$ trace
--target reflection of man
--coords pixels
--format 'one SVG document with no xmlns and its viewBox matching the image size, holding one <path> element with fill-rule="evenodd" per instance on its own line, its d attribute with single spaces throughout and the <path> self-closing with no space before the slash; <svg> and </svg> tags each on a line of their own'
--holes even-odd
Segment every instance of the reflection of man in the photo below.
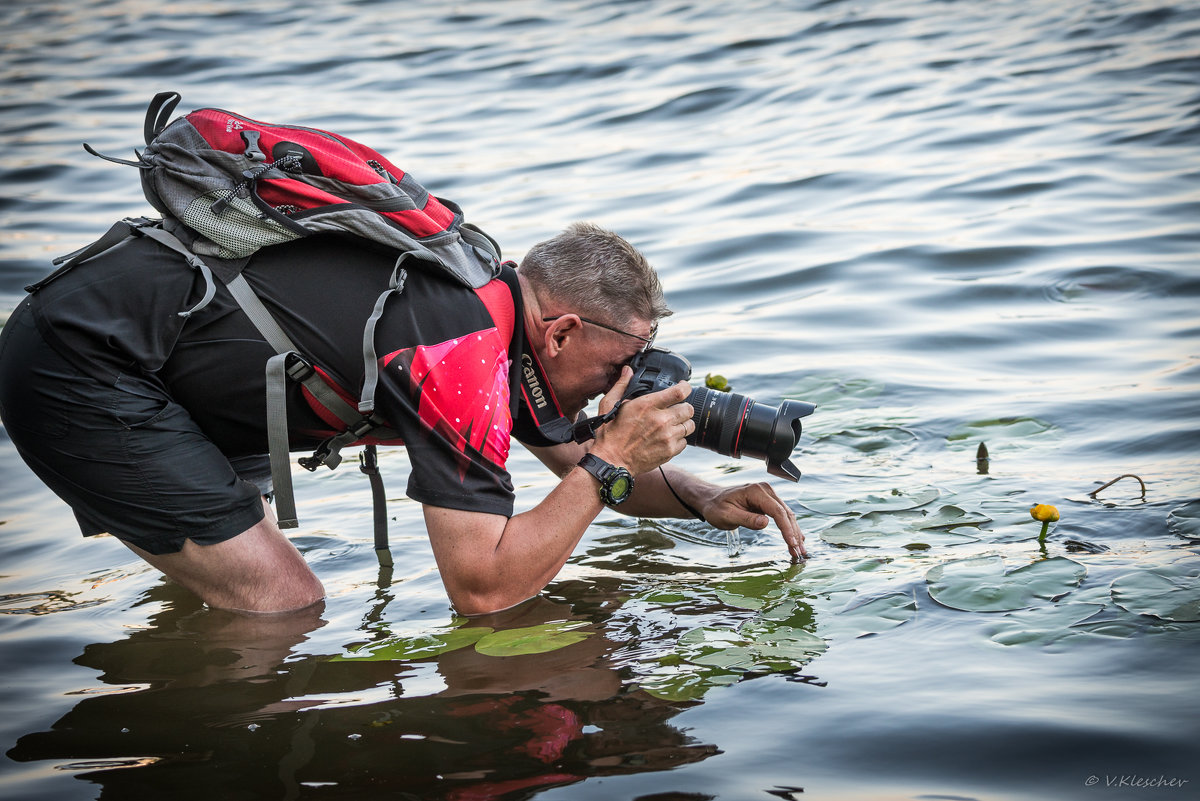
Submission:
<svg viewBox="0 0 1200 801">
<path fill-rule="evenodd" d="M 690 516 L 689 506 L 714 526 L 763 528 L 774 518 L 794 559 L 803 556 L 803 539 L 792 514 L 765 483 L 722 489 L 664 465 L 682 450 L 693 427 L 686 383 L 630 401 L 586 446 L 541 438 L 525 401 L 511 407 L 510 362 L 537 362 L 547 380 L 546 394 L 570 418 L 601 394 L 600 411 L 611 409 L 629 381 L 628 361 L 649 344 L 666 309 L 657 276 L 641 254 L 614 233 L 581 224 L 532 249 L 520 267 L 476 291 L 429 272 L 411 268 L 403 291 L 386 305 L 374 335 L 380 375 L 376 409 L 407 447 L 412 467 L 407 494 L 423 504 L 431 543 L 447 591 L 457 610 L 470 615 L 509 607 L 538 593 L 555 576 L 605 502 L 637 516 Z M 211 302 L 185 319 L 174 313 L 194 305 L 202 287 L 176 254 L 147 238 L 135 238 L 86 262 L 27 298 L 6 324 L 0 344 L 0 412 L 15 446 L 34 471 L 73 508 L 85 536 L 109 531 L 154 566 L 214 607 L 265 612 L 301 609 L 323 598 L 323 587 L 260 500 L 268 471 L 263 366 L 272 351 L 223 287 Z M 242 272 L 304 353 L 342 388 L 363 385 L 362 326 L 396 257 L 357 240 L 320 235 L 260 250 Z M 505 466 L 511 435 L 518 438 L 563 479 L 537 506 L 514 516 L 514 492 Z M 290 447 L 311 449 L 332 434 L 332 422 L 293 384 L 287 397 Z"/>
<path fill-rule="evenodd" d="M 590 625 L 588 638 L 550 654 L 499 658 L 484 656 L 467 647 L 418 665 L 386 661 L 333 661 L 295 651 L 320 621 L 317 606 L 303 614 L 266 617 L 198 609 L 193 599 L 177 598 L 151 617 L 150 624 L 115 642 L 88 645 L 75 662 L 96 671 L 113 692 L 87 692 L 49 730 L 23 734 L 5 756 L 19 763 L 54 760 L 115 797 L 178 796 L 181 776 L 187 777 L 190 797 L 295 797 L 306 784 L 329 783 L 346 796 L 439 799 L 498 798 L 514 792 L 574 783 L 589 777 L 659 771 L 706 759 L 720 751 L 673 726 L 671 719 L 684 708 L 635 690 L 622 692 L 620 675 L 605 657 L 618 646 Z M 521 608 L 471 621 L 501 631 L 572 617 L 566 606 L 540 599 Z M 429 695 L 420 694 L 433 664 L 446 687 Z M 152 587 L 149 600 L 160 602 L 175 591 L 171 584 Z"/>
</svg>

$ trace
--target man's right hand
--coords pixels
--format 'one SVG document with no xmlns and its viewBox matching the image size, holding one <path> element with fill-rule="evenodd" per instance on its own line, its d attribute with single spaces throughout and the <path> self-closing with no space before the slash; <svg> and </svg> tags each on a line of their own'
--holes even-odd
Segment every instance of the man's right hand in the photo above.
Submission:
<svg viewBox="0 0 1200 801">
<path fill-rule="evenodd" d="M 690 384 L 679 383 L 670 387 L 624 402 L 616 417 L 598 430 L 591 452 L 611 463 L 624 466 L 635 476 L 658 467 L 681 453 L 686 445 L 685 438 L 694 432 L 693 410 L 687 400 L 691 392 Z M 632 377 L 632 369 L 626 366 L 615 384 L 600 401 L 599 412 L 606 413 L 622 398 Z"/>
</svg>

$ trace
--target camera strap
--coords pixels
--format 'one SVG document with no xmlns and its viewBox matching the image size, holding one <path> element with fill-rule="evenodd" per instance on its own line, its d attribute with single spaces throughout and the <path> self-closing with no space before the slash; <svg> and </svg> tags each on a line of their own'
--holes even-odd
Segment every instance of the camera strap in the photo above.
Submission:
<svg viewBox="0 0 1200 801">
<path fill-rule="evenodd" d="M 533 415 L 538 433 L 554 443 L 586 442 L 594 438 L 596 430 L 615 416 L 620 403 L 607 413 L 588 418 L 582 412 L 576 421 L 572 422 L 563 414 L 538 358 L 527 344 L 522 350 L 520 360 L 520 387 L 525 405 Z"/>
</svg>

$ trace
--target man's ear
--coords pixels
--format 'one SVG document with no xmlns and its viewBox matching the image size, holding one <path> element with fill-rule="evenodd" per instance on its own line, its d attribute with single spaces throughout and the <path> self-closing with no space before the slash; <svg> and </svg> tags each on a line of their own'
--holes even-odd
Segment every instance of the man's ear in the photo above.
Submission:
<svg viewBox="0 0 1200 801">
<path fill-rule="evenodd" d="M 547 354 L 551 357 L 557 356 L 571 339 L 578 336 L 582 333 L 583 323 L 577 314 L 564 314 L 547 326 L 545 343 Z"/>
</svg>

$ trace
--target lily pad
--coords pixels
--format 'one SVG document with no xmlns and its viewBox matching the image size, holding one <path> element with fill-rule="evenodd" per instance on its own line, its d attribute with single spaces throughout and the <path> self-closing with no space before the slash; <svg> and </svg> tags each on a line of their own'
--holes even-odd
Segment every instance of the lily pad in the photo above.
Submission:
<svg viewBox="0 0 1200 801">
<path fill-rule="evenodd" d="M 774 624 L 786 625 L 798 628 L 812 627 L 815 617 L 815 611 L 811 605 L 799 599 L 789 599 L 762 610 L 759 616 L 761 620 L 768 621 Z"/>
<path fill-rule="evenodd" d="M 708 691 L 714 687 L 734 684 L 741 680 L 741 674 L 728 672 L 715 668 L 682 670 L 670 667 L 663 667 L 643 677 L 639 682 L 641 689 L 649 694 L 662 699 L 675 702 L 694 701 L 701 700 Z"/>
<path fill-rule="evenodd" d="M 1068 637 L 1080 634 L 1082 630 L 1072 627 L 1087 620 L 1103 609 L 1103 605 L 1086 603 L 1069 603 L 1017 611 L 1004 615 L 1001 621 L 991 629 L 991 640 L 1006 646 L 1034 644 L 1047 645 Z"/>
<path fill-rule="evenodd" d="M 727 605 L 742 609 L 757 610 L 797 591 L 787 583 L 800 572 L 800 565 L 786 570 L 759 575 L 743 576 L 723 581 L 713 587 L 718 598 Z"/>
<path fill-rule="evenodd" d="M 918 438 L 914 433 L 904 428 L 892 426 L 871 426 L 834 432 L 822 435 L 818 440 L 820 447 L 837 446 L 863 454 L 872 454 L 882 451 L 900 448 L 911 448 Z"/>
<path fill-rule="evenodd" d="M 1019 440 L 1042 435 L 1055 430 L 1055 426 L 1048 422 L 1028 417 L 1007 417 L 968 423 L 960 426 L 946 438 L 951 443 L 967 441 L 974 442 L 982 440 L 987 442 L 989 448 L 994 447 L 994 443 L 1006 440 Z"/>
<path fill-rule="evenodd" d="M 827 648 L 825 641 L 809 631 L 760 619 L 745 624 L 739 629 L 716 626 L 700 627 L 690 630 L 680 637 L 675 651 L 661 658 L 656 668 L 638 680 L 642 689 L 652 695 L 671 700 L 699 700 L 711 688 L 737 682 L 748 674 L 796 671 Z"/>
<path fill-rule="evenodd" d="M 441 632 L 431 632 L 409 637 L 389 638 L 378 643 L 358 649 L 351 656 L 335 656 L 332 661 L 407 661 L 429 658 L 474 644 L 482 638 L 492 633 L 493 629 L 486 627 L 473 627 L 471 628 L 456 628 Z"/>
<path fill-rule="evenodd" d="M 843 500 L 826 499 L 800 502 L 801 506 L 813 512 L 834 516 L 851 514 L 864 515 L 871 512 L 884 511 L 897 511 L 920 508 L 937 499 L 941 495 L 937 489 L 928 487 L 910 491 L 894 488 L 887 490 L 866 493 L 859 497 Z"/>
<path fill-rule="evenodd" d="M 825 615 L 819 619 L 819 631 L 824 638 L 855 638 L 878 633 L 897 627 L 911 620 L 916 614 L 916 603 L 912 596 L 902 593 L 893 593 L 860 602 L 853 602 L 835 615 Z"/>
<path fill-rule="evenodd" d="M 738 630 L 715 627 L 704 627 L 691 630 L 680 638 L 678 652 L 683 659 L 694 664 L 708 665 L 747 670 L 765 663 L 771 663 L 772 669 L 786 669 L 798 661 L 806 662 L 817 654 L 825 650 L 825 642 L 811 632 L 762 620 L 755 620 Z"/>
<path fill-rule="evenodd" d="M 1200 621 L 1200 559 L 1182 559 L 1174 563 L 1159 567 L 1129 573 L 1114 580 L 1111 587 L 1113 601 L 1123 609 L 1138 614 L 1153 616 L 1163 620 L 1179 622 Z"/>
<path fill-rule="evenodd" d="M 802 573 L 796 578 L 795 585 L 804 595 L 831 596 L 838 593 L 859 591 L 865 583 L 871 581 L 874 573 L 881 572 L 882 566 L 890 563 L 890 559 L 872 557 L 847 566 L 843 565 L 822 566 L 806 565 Z"/>
<path fill-rule="evenodd" d="M 1192 501 L 1181 506 L 1171 510 L 1167 517 L 1167 526 L 1169 531 L 1176 536 L 1193 541 L 1200 541 L 1200 501 Z"/>
<path fill-rule="evenodd" d="M 479 640 L 475 646 L 477 652 L 489 656 L 502 657 L 544 653 L 560 649 L 581 641 L 590 636 L 590 632 L 577 630 L 585 623 L 579 622 L 557 622 L 528 627 L 494 631 Z"/>
<path fill-rule="evenodd" d="M 976 512 L 969 512 L 957 506 L 951 505 L 944 505 L 932 514 L 921 511 L 923 519 L 916 527 L 923 530 L 950 529 L 967 526 L 976 527 L 991 522 L 991 518 Z"/>
<path fill-rule="evenodd" d="M 761 619 L 741 625 L 739 632 L 751 642 L 750 648 L 761 656 L 766 656 L 771 659 L 785 659 L 802 664 L 826 650 L 827 646 L 823 638 L 805 629 Z"/>
<path fill-rule="evenodd" d="M 951 529 L 959 527 L 977 526 L 989 520 L 981 515 L 971 515 L 954 506 L 944 506 L 931 515 L 919 510 L 896 512 L 872 512 L 857 518 L 840 521 L 820 532 L 820 538 L 827 543 L 838 546 L 879 548 L 884 547 L 902 547 L 918 542 L 928 546 L 954 545 L 978 541 L 977 537 Z"/>
<path fill-rule="evenodd" d="M 833 376 L 806 376 L 793 387 L 785 396 L 817 404 L 824 412 L 841 408 L 858 408 L 863 400 L 881 395 L 885 388 L 883 384 L 875 380 L 864 378 L 852 378 L 844 379 Z"/>
<path fill-rule="evenodd" d="M 950 562 L 934 567 L 926 573 L 930 596 L 939 603 L 950 608 L 977 612 L 1010 611 L 1034 605 L 1037 599 L 1056 599 L 1068 593 L 1081 583 L 1087 572 L 1083 565 L 1062 557 L 1041 560 L 1009 572 L 1005 571 L 1004 560 L 998 556 L 985 556 Z"/>
</svg>

